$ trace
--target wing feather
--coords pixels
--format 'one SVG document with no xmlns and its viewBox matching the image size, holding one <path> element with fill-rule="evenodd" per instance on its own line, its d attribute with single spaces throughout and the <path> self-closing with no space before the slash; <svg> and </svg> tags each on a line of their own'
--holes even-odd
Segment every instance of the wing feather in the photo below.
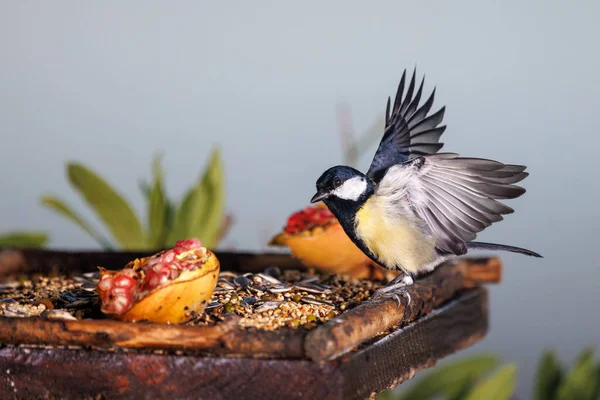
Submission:
<svg viewBox="0 0 600 400">
<path fill-rule="evenodd" d="M 424 76 L 415 94 L 416 82 L 416 68 L 407 86 L 406 70 L 403 72 L 392 107 L 390 98 L 388 97 L 385 119 L 385 130 L 376 153 L 367 174 L 374 182 L 379 182 L 386 170 L 396 164 L 408 161 L 423 155 L 435 154 L 443 147 L 443 143 L 439 143 L 439 139 L 444 132 L 446 126 L 439 126 L 443 120 L 445 108 L 443 107 L 432 115 L 427 116 L 433 105 L 435 94 L 435 88 L 424 104 L 419 107 L 419 103 L 423 94 Z M 406 86 L 406 94 L 403 93 Z"/>
<path fill-rule="evenodd" d="M 412 116 L 417 109 L 422 95 L 424 83 L 424 76 L 421 81 L 421 83 L 417 92 L 414 98 L 410 103 L 406 109 L 404 114 L 408 116 Z"/>
<path fill-rule="evenodd" d="M 502 203 L 497 199 L 512 199 L 522 195 L 526 189 L 513 184 L 520 182 L 528 176 L 525 166 L 504 164 L 496 161 L 476 158 L 464 158 L 452 153 L 441 153 L 422 156 L 410 162 L 395 165 L 389 169 L 377 187 L 377 195 L 389 195 L 393 193 L 403 193 L 398 199 L 408 199 L 411 212 L 422 221 L 436 243 L 436 247 L 442 252 L 460 255 L 467 251 L 466 243 L 475 239 L 477 234 L 496 222 L 503 219 L 502 215 L 512 213 L 513 209 Z"/>
<path fill-rule="evenodd" d="M 421 120 L 414 122 L 414 124 L 411 120 L 408 124 L 409 128 L 411 131 L 411 138 L 413 138 L 416 134 L 432 129 L 442 122 L 445 111 L 445 107 L 442 107 L 439 111 Z"/>
</svg>

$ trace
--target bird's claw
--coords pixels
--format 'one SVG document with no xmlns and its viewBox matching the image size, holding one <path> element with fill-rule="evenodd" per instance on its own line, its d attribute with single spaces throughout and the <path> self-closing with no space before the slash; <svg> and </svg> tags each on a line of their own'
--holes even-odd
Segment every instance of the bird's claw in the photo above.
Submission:
<svg viewBox="0 0 600 400">
<path fill-rule="evenodd" d="M 406 308 L 410 305 L 411 301 L 411 297 L 407 290 L 407 286 L 413 285 L 414 281 L 412 277 L 408 275 L 403 274 L 398 276 L 393 280 L 386 286 L 381 288 L 376 291 L 374 297 L 392 297 L 398 304 L 398 308 L 402 303 L 402 297 L 406 298 Z"/>
<path fill-rule="evenodd" d="M 404 297 L 406 301 L 405 307 L 409 306 L 411 302 L 411 296 L 405 288 L 398 288 L 397 291 L 393 291 L 389 290 L 385 291 L 381 291 L 381 289 L 376 291 L 373 297 L 378 298 L 390 297 L 394 299 L 397 303 L 399 308 L 402 303 L 402 298 Z"/>
<path fill-rule="evenodd" d="M 411 302 L 411 298 L 410 293 L 404 291 L 399 294 L 397 293 L 393 293 L 393 297 L 396 301 L 398 305 L 399 308 L 402 303 L 402 298 L 403 296 L 406 300 L 406 306 L 404 307 L 408 307 L 409 306 Z"/>
</svg>

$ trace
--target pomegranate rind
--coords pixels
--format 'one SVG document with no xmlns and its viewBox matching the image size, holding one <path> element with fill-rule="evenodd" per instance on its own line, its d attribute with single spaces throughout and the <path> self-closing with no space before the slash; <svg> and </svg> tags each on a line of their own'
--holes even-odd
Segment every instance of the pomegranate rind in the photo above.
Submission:
<svg viewBox="0 0 600 400">
<path fill-rule="evenodd" d="M 189 270 L 182 271 L 178 277 L 144 294 L 143 298 L 134 303 L 129 310 L 122 314 L 110 313 L 103 310 L 105 314 L 115 319 L 130 322 L 135 322 L 144 320 L 152 322 L 178 324 L 188 321 L 196 313 L 201 313 L 208 302 L 211 298 L 217 282 L 220 268 L 220 264 L 215 254 L 207 250 L 208 257 L 199 267 Z M 135 260 L 129 263 L 125 268 L 132 268 L 139 271 L 148 259 L 160 256 L 161 252 L 154 256 Z M 106 274 L 113 275 L 119 272 L 107 270 L 100 268 L 101 277 Z"/>
<path fill-rule="evenodd" d="M 288 247 L 294 257 L 300 260 L 305 266 L 314 268 L 327 273 L 347 274 L 360 279 L 391 279 L 398 273 L 386 269 L 375 263 L 358 248 L 346 234 L 339 222 L 336 218 L 325 226 L 293 234 L 289 234 L 284 231 L 274 236 L 270 241 L 269 245 Z"/>
<path fill-rule="evenodd" d="M 315 206 L 308 206 L 301 210 L 296 212 L 289 216 L 286 225 L 283 230 L 287 234 L 305 234 L 319 233 L 321 229 L 333 223 L 337 223 L 337 220 L 332 212 L 327 207 L 324 203 L 320 203 Z"/>
<path fill-rule="evenodd" d="M 147 320 L 152 322 L 177 324 L 186 322 L 192 317 L 192 313 L 202 313 L 206 305 L 210 300 L 217 283 L 220 267 L 219 261 L 212 251 L 210 257 L 199 269 L 188 271 L 183 271 L 180 276 L 165 286 L 155 289 L 135 304 L 125 314 L 115 316 L 119 319 L 132 322 Z"/>
</svg>

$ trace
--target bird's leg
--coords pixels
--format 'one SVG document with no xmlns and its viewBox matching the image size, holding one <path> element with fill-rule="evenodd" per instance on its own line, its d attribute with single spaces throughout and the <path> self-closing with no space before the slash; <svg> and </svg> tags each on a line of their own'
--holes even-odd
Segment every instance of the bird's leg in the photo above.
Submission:
<svg viewBox="0 0 600 400">
<path fill-rule="evenodd" d="M 414 283 L 414 279 L 410 275 L 402 273 L 396 277 L 385 286 L 379 289 L 375 292 L 374 297 L 379 297 L 388 296 L 394 298 L 400 307 L 401 301 L 401 296 L 405 297 L 407 302 L 406 306 L 410 305 L 411 299 L 410 294 L 406 291 L 406 287 L 411 285 Z"/>
</svg>

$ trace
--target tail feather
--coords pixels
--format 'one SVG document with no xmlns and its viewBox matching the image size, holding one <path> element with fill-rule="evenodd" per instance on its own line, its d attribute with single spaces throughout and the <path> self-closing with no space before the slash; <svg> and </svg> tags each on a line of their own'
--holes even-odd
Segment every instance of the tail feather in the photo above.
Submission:
<svg viewBox="0 0 600 400">
<path fill-rule="evenodd" d="M 466 242 L 467 249 L 472 250 L 494 250 L 505 251 L 523 254 L 535 257 L 542 258 L 544 257 L 533 251 L 513 246 L 499 244 L 480 242 Z"/>
</svg>

